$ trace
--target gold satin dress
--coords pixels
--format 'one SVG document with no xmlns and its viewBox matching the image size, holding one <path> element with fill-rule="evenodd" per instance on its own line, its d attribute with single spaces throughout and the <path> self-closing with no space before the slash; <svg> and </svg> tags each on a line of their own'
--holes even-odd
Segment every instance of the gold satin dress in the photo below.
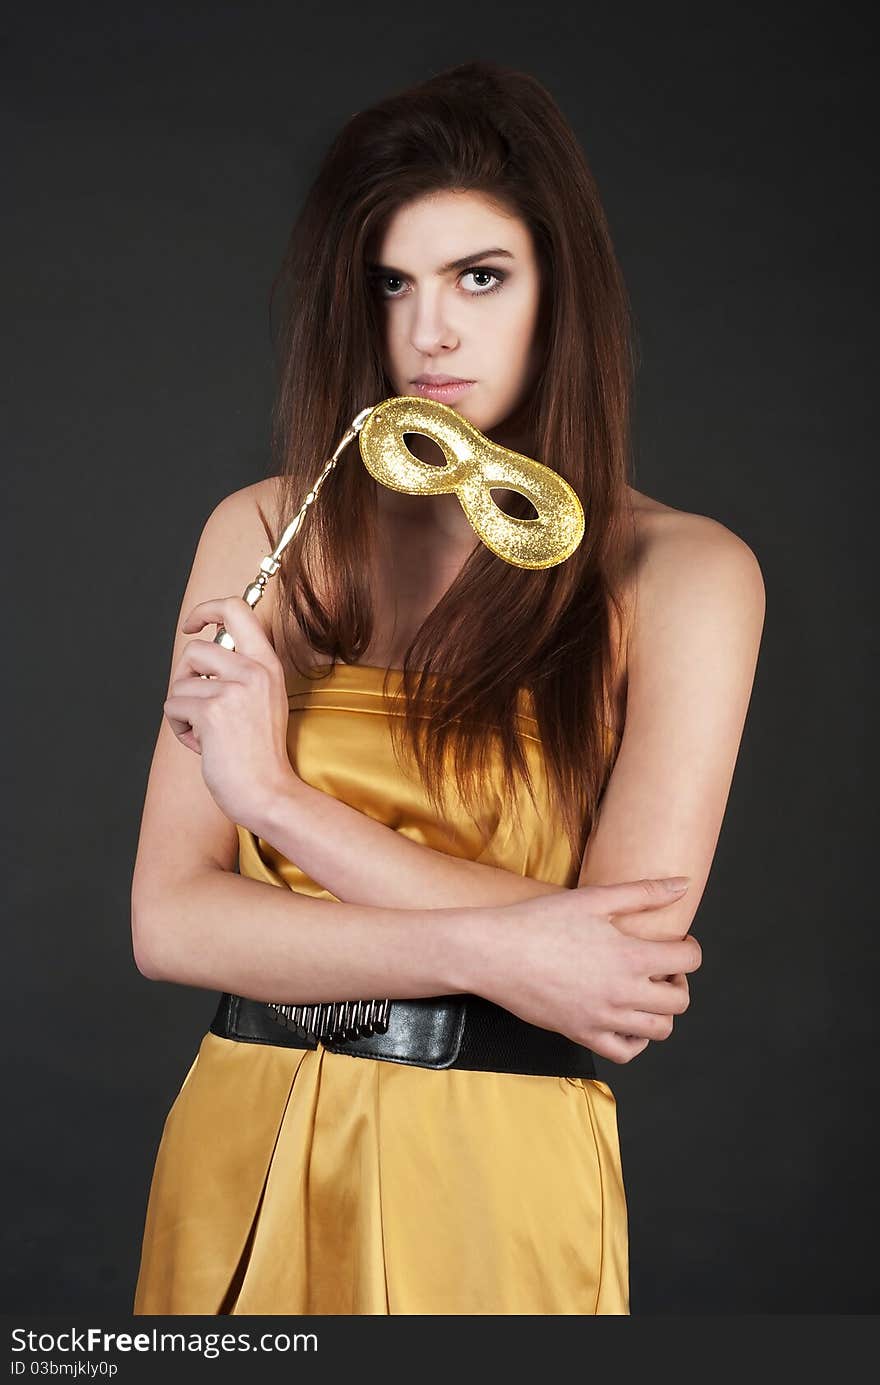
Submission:
<svg viewBox="0 0 880 1385">
<path fill-rule="evenodd" d="M 133 1311 L 135 1315 L 458 1315 L 629 1314 L 627 1214 L 614 1095 L 604 1080 L 421 1067 L 336 1053 L 237 1041 L 207 1032 L 166 1118 L 151 1183 Z M 522 789 L 521 825 L 503 807 L 492 783 L 487 783 L 483 817 L 476 826 L 463 811 L 437 820 L 416 776 L 401 771 L 392 753 L 383 668 L 338 664 L 322 681 L 288 680 L 290 762 L 303 780 L 429 848 L 554 883 L 574 886 L 580 867 L 549 807 L 536 721 L 523 710 L 518 717 L 540 812 Z M 240 874 L 319 898 L 336 899 L 265 842 L 239 826 Z"/>
</svg>

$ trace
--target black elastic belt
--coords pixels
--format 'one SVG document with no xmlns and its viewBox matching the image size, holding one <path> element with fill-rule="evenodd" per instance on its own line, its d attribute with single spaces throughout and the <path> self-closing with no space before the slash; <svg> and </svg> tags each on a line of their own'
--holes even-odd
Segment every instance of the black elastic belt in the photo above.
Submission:
<svg viewBox="0 0 880 1385">
<path fill-rule="evenodd" d="M 391 1001 L 387 1031 L 344 1041 L 319 1044 L 331 1052 L 435 1068 L 451 1068 L 587 1078 L 596 1077 L 593 1052 L 561 1034 L 537 1027 L 478 995 L 457 994 L 448 996 Z M 287 1027 L 265 1003 L 224 992 L 210 1027 L 210 1033 L 233 1040 L 315 1050 L 319 1042 Z"/>
</svg>

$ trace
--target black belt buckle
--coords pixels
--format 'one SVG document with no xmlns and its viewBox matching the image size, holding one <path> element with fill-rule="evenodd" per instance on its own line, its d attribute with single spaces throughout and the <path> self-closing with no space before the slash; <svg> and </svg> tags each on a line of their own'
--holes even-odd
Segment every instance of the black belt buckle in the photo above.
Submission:
<svg viewBox="0 0 880 1385">
<path fill-rule="evenodd" d="M 326 1002 L 296 1004 L 267 1002 L 267 1008 L 277 1022 L 299 1034 L 313 1040 L 319 1040 L 327 1045 L 331 1042 L 340 1043 L 387 1030 L 391 1001 L 385 1000 Z"/>
<path fill-rule="evenodd" d="M 333 1052 L 407 1063 L 438 1069 L 446 1068 L 454 1064 L 459 1054 L 467 1016 L 467 998 L 462 994 L 391 1001 L 391 1029 L 349 1040 L 323 1040 L 324 1047 Z"/>
<path fill-rule="evenodd" d="M 467 998 L 465 994 L 391 1001 L 390 1030 L 353 1039 L 321 1040 L 297 1026 L 281 1023 L 269 1003 L 253 1001 L 231 993 L 222 993 L 210 1029 L 212 1033 L 242 1042 L 277 1044 L 316 1050 L 319 1043 L 331 1052 L 419 1065 L 438 1069 L 453 1066 L 459 1054 L 467 1020 Z"/>
</svg>

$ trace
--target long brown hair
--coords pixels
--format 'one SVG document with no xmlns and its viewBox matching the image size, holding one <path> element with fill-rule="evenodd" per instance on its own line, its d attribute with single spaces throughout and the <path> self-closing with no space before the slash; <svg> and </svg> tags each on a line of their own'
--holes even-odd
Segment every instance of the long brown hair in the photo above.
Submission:
<svg viewBox="0 0 880 1385">
<path fill-rule="evenodd" d="M 358 411 L 397 392 L 383 369 L 380 307 L 366 267 L 390 218 L 400 206 L 426 193 L 447 189 L 479 191 L 522 219 L 531 229 L 541 273 L 540 335 L 544 362 L 524 411 L 530 445 L 519 449 L 561 472 L 582 499 L 586 520 L 585 537 L 571 558 L 548 570 L 517 569 L 478 543 L 405 652 L 394 751 L 412 753 L 431 803 L 442 813 L 450 771 L 469 812 L 477 805 L 491 740 L 500 752 L 504 792 L 513 804 L 517 779 L 533 791 L 516 721 L 525 694 L 537 723 L 551 792 L 576 859 L 585 847 L 609 772 L 604 713 L 615 661 L 609 603 L 622 615 L 620 586 L 632 530 L 628 494 L 632 341 L 627 297 L 597 189 L 575 135 L 546 89 L 531 75 L 482 60 L 461 64 L 351 116 L 331 144 L 305 198 L 271 294 L 283 301 L 277 340 L 279 377 L 272 423 L 273 466 L 280 479 L 279 529 L 262 517 L 273 546 Z M 298 669 L 293 621 L 314 652 L 354 665 L 369 647 L 375 623 L 370 579 L 376 536 L 376 483 L 356 456 L 345 452 L 286 552 L 279 578 L 283 639 L 288 659 Z M 535 513 L 526 498 L 516 493 L 504 508 L 524 518 Z"/>
</svg>

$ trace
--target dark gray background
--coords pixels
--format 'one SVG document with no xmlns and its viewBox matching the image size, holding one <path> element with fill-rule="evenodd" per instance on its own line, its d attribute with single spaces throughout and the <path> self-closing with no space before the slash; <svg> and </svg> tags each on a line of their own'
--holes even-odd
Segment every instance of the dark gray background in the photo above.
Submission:
<svg viewBox="0 0 880 1385">
<path fill-rule="evenodd" d="M 617 1095 L 630 1216 L 633 1314 L 860 1313 L 875 1311 L 877 914 L 868 889 L 874 783 L 866 765 L 873 472 L 873 152 L 866 139 L 869 35 L 851 10 L 766 14 L 761 7 L 543 5 L 522 15 L 495 1 L 433 10 L 387 5 L 377 14 L 326 4 L 151 5 L 147 11 L 40 5 L 4 20 L 5 189 L 6 617 L 7 766 L 5 1001 L 5 1312 L 128 1312 L 133 1292 L 148 1183 L 163 1121 L 214 1011 L 213 993 L 145 981 L 132 963 L 129 926 L 130 880 L 146 776 L 162 709 L 175 616 L 201 523 L 221 496 L 266 474 L 273 377 L 267 293 L 303 190 L 340 122 L 384 94 L 473 56 L 527 68 L 547 85 L 576 129 L 599 181 L 639 325 L 636 488 L 682 509 L 715 516 L 753 546 L 766 577 L 767 620 L 751 709 L 714 868 L 694 926 L 705 957 L 674 1035 L 626 1067 L 600 1062 Z"/>
</svg>

